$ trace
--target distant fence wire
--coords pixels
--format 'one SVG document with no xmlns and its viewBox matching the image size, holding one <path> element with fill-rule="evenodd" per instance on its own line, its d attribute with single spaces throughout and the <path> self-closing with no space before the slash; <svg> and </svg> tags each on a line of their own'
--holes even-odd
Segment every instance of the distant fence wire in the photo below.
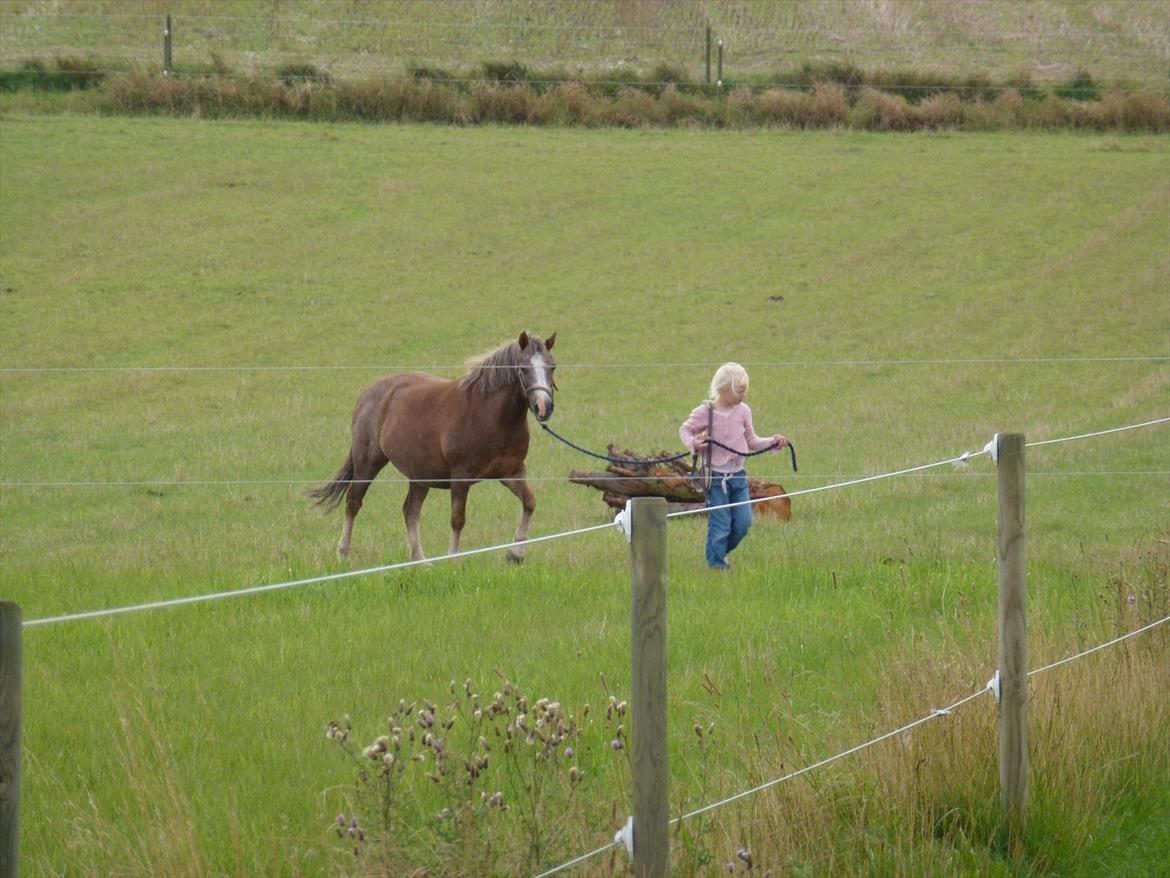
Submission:
<svg viewBox="0 0 1170 878">
<path fill-rule="evenodd" d="M 399 32 L 436 32 L 506 31 L 521 36 L 532 33 L 560 32 L 621 37 L 627 34 L 655 34 L 704 36 L 709 29 L 720 38 L 743 38 L 766 44 L 782 39 L 801 41 L 829 38 L 841 42 L 841 36 L 824 26 L 786 27 L 744 27 L 697 18 L 693 24 L 674 25 L 666 24 L 597 23 L 593 24 L 547 21 L 502 22 L 382 17 L 324 17 L 199 15 L 185 14 L 172 15 L 174 22 L 204 29 L 207 24 L 230 23 L 240 29 L 268 33 L 281 26 L 290 32 L 302 32 L 323 26 L 333 31 L 349 27 Z M 1110 44 L 1138 41 L 1138 37 L 1115 31 L 1093 32 L 1069 28 L 1056 30 L 1004 30 L 984 29 L 978 35 L 987 46 L 994 47 L 996 41 L 1023 42 L 1031 45 L 1091 41 Z M 108 22 L 113 21 L 135 22 L 148 25 L 162 22 L 163 15 L 112 10 L 99 13 L 56 11 L 49 15 L 15 17 L 8 24 L 11 30 L 33 32 L 43 28 L 45 20 Z M 912 30 L 900 28 L 898 39 L 913 40 L 909 47 L 945 41 L 971 43 L 973 34 L 970 30 L 931 28 Z M 890 39 L 889 29 L 851 25 L 848 32 L 851 38 Z M 1170 41 L 1148 32 L 1143 39 L 1156 50 L 1170 51 Z M 474 35 L 463 38 L 473 42 Z"/>
<path fill-rule="evenodd" d="M 1125 64 L 1140 72 L 1120 79 L 1164 89 L 1158 67 L 1170 58 L 1170 36 L 1157 27 L 1093 32 L 1071 27 L 1039 28 L 880 27 L 851 22 L 846 32 L 833 25 L 779 22 L 774 26 L 715 21 L 698 10 L 682 21 L 686 7 L 675 8 L 673 20 L 581 23 L 557 19 L 557 4 L 550 4 L 551 20 L 528 14 L 525 20 L 503 21 L 482 17 L 416 18 L 358 16 L 230 15 L 153 14 L 115 10 L 98 12 L 57 9 L 39 14 L 0 14 L 0 65 L 17 63 L 48 53 L 87 51 L 113 59 L 131 50 L 137 58 L 160 63 L 163 20 L 172 20 L 175 48 L 183 65 L 202 67 L 213 57 L 217 67 L 240 65 L 255 70 L 263 66 L 311 62 L 351 76 L 396 70 L 403 74 L 418 62 L 461 65 L 511 57 L 535 68 L 544 65 L 644 69 L 666 64 L 702 72 L 714 44 L 727 53 L 727 74 L 738 80 L 783 65 L 813 64 L 846 66 L 863 63 L 878 69 L 928 68 L 923 52 L 945 58 L 945 70 L 966 68 L 981 80 L 986 69 L 1015 69 L 1014 58 L 1028 58 L 1039 73 L 1054 68 L 1072 75 L 1080 57 Z M 1016 86 L 989 82 L 985 85 L 887 84 L 879 87 L 891 91 L 932 88 L 998 90 Z M 1059 76 L 1028 84 L 1043 87 L 1064 82 Z M 569 78 L 551 82 L 591 82 L 587 79 Z M 199 74 L 224 77 L 226 69 Z M 459 77 L 463 84 L 489 81 Z M 863 87 L 845 78 L 844 88 Z"/>
<path fill-rule="evenodd" d="M 248 372 L 363 371 L 386 372 L 431 370 L 436 371 L 461 371 L 466 368 L 463 364 L 441 363 L 399 365 L 369 363 L 365 364 L 176 364 L 172 365 L 50 366 L 33 365 L 0 367 L 0 375 L 72 373 L 159 373 Z M 1045 357 L 1004 357 L 865 359 L 742 360 L 744 367 L 856 367 L 925 366 L 1049 365 L 1092 363 L 1128 363 L 1139 362 L 1170 363 L 1170 355 L 1139 355 L 1117 356 L 1095 356 Z M 712 368 L 722 365 L 722 361 L 685 361 L 681 362 L 625 362 L 565 363 L 556 365 L 559 370 L 610 369 L 640 370 L 645 369 Z"/>
<path fill-rule="evenodd" d="M 237 22 L 265 29 L 277 24 L 301 27 L 316 25 L 338 25 L 406 29 L 492 29 L 522 31 L 559 31 L 687 33 L 703 33 L 707 27 L 717 27 L 704 17 L 689 25 L 587 24 L 529 20 L 519 23 L 479 21 L 474 24 L 458 19 L 396 19 L 392 17 L 299 17 L 283 15 L 248 16 L 183 13 L 172 18 L 188 22 Z M 1057 30 L 984 30 L 983 37 L 1035 41 L 1055 39 L 1100 39 L 1106 42 L 1127 39 L 1126 35 L 1114 31 L 1091 32 L 1073 28 Z M 46 17 L 67 20 L 132 20 L 156 22 L 162 18 L 159 14 L 128 12 L 115 10 L 99 12 L 74 12 L 59 10 L 40 16 L 23 16 L 30 28 Z M 748 27 L 718 24 L 717 33 L 740 36 L 824 36 L 824 27 Z M 905 36 L 970 38 L 971 34 L 964 30 L 937 28 L 910 33 L 899 31 Z M 854 35 L 885 36 L 889 31 L 875 27 L 851 26 L 850 31 Z"/>
</svg>

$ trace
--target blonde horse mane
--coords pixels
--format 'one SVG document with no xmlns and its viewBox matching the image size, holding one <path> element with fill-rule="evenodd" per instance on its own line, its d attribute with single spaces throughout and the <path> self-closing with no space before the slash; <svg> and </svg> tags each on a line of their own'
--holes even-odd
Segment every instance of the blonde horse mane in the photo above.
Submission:
<svg viewBox="0 0 1170 878">
<path fill-rule="evenodd" d="M 518 341 L 512 340 L 491 351 L 469 358 L 465 362 L 468 371 L 459 381 L 461 386 L 474 392 L 486 395 L 502 390 L 510 386 L 515 380 L 514 368 L 520 364 L 519 354 L 520 350 Z"/>
</svg>

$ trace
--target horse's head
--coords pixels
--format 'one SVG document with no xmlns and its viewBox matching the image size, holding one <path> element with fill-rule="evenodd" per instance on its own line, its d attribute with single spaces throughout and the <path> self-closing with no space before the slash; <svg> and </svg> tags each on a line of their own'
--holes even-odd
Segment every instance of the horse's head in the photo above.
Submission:
<svg viewBox="0 0 1170 878">
<path fill-rule="evenodd" d="M 518 338 L 519 352 L 517 374 L 520 385 L 526 397 L 527 405 L 538 421 L 545 422 L 552 416 L 554 405 L 553 395 L 556 388 L 554 376 L 556 364 L 551 354 L 551 350 L 555 342 L 556 332 L 544 340 L 523 331 Z"/>
</svg>

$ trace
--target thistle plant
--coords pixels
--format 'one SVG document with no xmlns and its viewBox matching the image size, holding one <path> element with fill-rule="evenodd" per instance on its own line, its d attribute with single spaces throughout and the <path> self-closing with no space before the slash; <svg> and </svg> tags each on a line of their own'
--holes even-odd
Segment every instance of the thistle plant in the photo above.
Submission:
<svg viewBox="0 0 1170 878">
<path fill-rule="evenodd" d="M 403 698 L 387 719 L 384 732 L 363 748 L 355 743 L 351 718 L 329 721 L 325 733 L 354 763 L 354 817 L 335 828 L 357 858 L 376 856 L 386 865 L 395 865 L 424 849 L 441 858 L 474 857 L 476 870 L 491 869 L 483 860 L 487 833 L 498 819 L 518 821 L 526 844 L 525 859 L 539 864 L 550 833 L 559 832 L 578 799 L 577 790 L 591 773 L 583 763 L 583 757 L 596 758 L 605 751 L 625 757 L 624 703 L 611 696 L 604 712 L 607 720 L 595 727 L 588 704 L 577 714 L 550 697 L 531 701 L 516 684 L 501 677 L 502 687 L 489 696 L 481 696 L 469 678 L 460 686 L 451 680 L 448 699 L 441 705 L 426 699 L 407 703 Z M 604 746 L 586 739 L 586 729 L 609 742 Z M 434 844 L 418 845 L 420 834 Z"/>
<path fill-rule="evenodd" d="M 682 858 L 679 868 L 685 872 L 699 872 L 713 861 L 714 855 L 706 840 L 712 831 L 713 821 L 705 812 L 687 821 L 679 821 L 675 829 L 676 841 L 681 842 Z M 693 742 L 698 751 L 698 760 L 687 760 L 686 765 L 693 774 L 698 804 L 705 804 L 710 792 L 710 783 L 712 764 L 712 755 L 717 746 L 716 723 L 710 720 L 705 728 L 701 721 L 696 720 L 693 725 L 694 738 Z M 687 809 L 680 806 L 680 813 Z"/>
</svg>

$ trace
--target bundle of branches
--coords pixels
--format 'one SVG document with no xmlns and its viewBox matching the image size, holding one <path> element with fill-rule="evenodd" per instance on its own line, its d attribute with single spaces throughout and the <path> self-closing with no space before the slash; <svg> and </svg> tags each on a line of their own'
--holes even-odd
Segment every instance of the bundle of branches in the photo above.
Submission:
<svg viewBox="0 0 1170 878">
<path fill-rule="evenodd" d="M 618 509 L 624 508 L 628 499 L 635 497 L 660 496 L 667 500 L 670 511 L 699 508 L 704 505 L 704 496 L 692 486 L 689 478 L 694 472 L 685 459 L 661 463 L 649 462 L 672 456 L 667 451 L 660 451 L 645 455 L 626 449 L 618 449 L 611 443 L 607 448 L 609 456 L 629 462 L 620 464 L 610 463 L 603 472 L 570 471 L 570 481 L 600 490 L 605 504 Z M 753 509 L 759 514 L 785 520 L 791 518 L 791 503 L 782 485 L 753 478 L 748 478 L 750 499 L 763 501 L 754 505 Z"/>
</svg>

